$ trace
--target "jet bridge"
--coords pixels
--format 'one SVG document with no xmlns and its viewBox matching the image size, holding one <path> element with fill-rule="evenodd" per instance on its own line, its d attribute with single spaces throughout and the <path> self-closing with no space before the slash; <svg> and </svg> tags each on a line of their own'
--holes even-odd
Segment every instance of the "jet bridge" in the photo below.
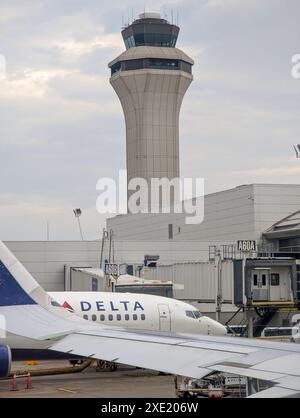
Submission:
<svg viewBox="0 0 300 418">
<path fill-rule="evenodd" d="M 291 258 L 246 258 L 239 260 L 234 260 L 234 302 L 236 306 L 241 307 L 273 308 L 292 307 L 297 304 L 297 268 L 295 259 Z"/>
</svg>

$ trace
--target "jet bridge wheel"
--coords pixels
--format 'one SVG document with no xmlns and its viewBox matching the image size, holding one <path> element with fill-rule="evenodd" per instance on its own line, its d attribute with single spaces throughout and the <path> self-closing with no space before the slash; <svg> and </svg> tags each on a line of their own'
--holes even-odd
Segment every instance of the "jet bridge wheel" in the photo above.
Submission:
<svg viewBox="0 0 300 418">
<path fill-rule="evenodd" d="M 268 308 L 260 308 L 256 307 L 255 310 L 257 315 L 261 318 L 263 318 L 268 312 L 269 311 Z"/>
<path fill-rule="evenodd" d="M 97 360 L 96 372 L 100 372 L 106 370 L 113 372 L 117 370 L 117 364 L 113 362 L 110 362 L 102 360 Z"/>
</svg>

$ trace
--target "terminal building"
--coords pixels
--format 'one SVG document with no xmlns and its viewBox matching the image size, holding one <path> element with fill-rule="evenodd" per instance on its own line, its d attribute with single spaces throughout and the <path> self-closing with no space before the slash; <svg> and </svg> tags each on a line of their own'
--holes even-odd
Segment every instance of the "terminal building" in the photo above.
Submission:
<svg viewBox="0 0 300 418">
<path fill-rule="evenodd" d="M 171 281 L 177 286 L 174 291 L 174 297 L 191 302 L 204 312 L 213 316 L 215 312 L 218 294 L 222 297 L 222 318 L 227 319 L 240 306 L 242 298 L 251 297 L 246 275 L 243 286 L 235 275 L 235 261 L 250 259 L 243 270 L 252 273 L 253 303 L 277 302 L 277 309 L 281 304 L 287 318 L 286 309 L 295 308 L 300 298 L 300 185 L 247 185 L 209 195 L 205 199 L 205 215 L 204 222 L 186 232 L 190 226 L 184 224 L 183 220 L 170 219 L 170 214 L 164 219 L 158 217 L 157 224 L 135 215 L 124 215 L 108 220 L 108 227 L 113 231 L 112 252 L 105 243 L 103 259 L 112 257 L 110 261 L 119 264 L 126 264 L 135 275 L 139 275 L 140 268 L 144 265 L 146 255 L 157 257 L 153 267 L 145 269 L 144 278 Z M 98 241 L 56 242 L 51 241 L 37 242 L 7 242 L 5 243 L 47 291 L 78 290 L 97 290 L 93 285 L 93 274 L 83 276 L 82 282 L 71 282 L 76 270 L 99 269 L 100 265 L 102 242 Z M 239 240 L 251 240 L 256 242 L 256 250 L 243 253 L 236 248 Z M 178 233 L 169 237 L 170 223 Z M 221 286 L 219 282 L 219 261 L 222 267 Z M 266 261 L 252 261 L 260 257 Z M 181 232 L 185 238 L 179 239 Z"/>
</svg>

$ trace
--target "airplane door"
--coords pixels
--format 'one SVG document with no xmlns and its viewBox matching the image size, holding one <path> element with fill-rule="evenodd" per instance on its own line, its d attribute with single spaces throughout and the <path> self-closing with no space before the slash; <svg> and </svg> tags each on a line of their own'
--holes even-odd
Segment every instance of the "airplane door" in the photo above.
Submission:
<svg viewBox="0 0 300 418">
<path fill-rule="evenodd" d="M 171 319 L 169 307 L 167 304 L 158 304 L 159 319 L 159 323 L 160 331 L 167 331 L 165 332 L 171 331 Z"/>
<path fill-rule="evenodd" d="M 270 280 L 270 301 L 279 301 L 287 298 L 282 298 L 281 295 L 281 290 L 283 283 L 282 284 L 283 281 L 279 273 L 271 273 Z"/>
</svg>

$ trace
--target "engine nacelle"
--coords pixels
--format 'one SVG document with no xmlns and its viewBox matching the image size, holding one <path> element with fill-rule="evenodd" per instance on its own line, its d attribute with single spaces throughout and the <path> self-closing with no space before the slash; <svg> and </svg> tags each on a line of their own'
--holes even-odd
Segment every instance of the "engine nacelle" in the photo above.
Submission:
<svg viewBox="0 0 300 418">
<path fill-rule="evenodd" d="M 12 357 L 11 355 L 11 351 L 9 347 L 5 345 L 0 345 L 0 377 L 6 377 L 10 374 L 11 366 L 11 361 Z"/>
</svg>

